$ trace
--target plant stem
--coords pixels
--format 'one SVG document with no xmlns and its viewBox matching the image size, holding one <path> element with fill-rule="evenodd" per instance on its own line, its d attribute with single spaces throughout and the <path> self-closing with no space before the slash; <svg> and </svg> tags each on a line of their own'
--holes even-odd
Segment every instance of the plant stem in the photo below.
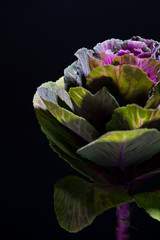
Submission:
<svg viewBox="0 0 160 240">
<path fill-rule="evenodd" d="M 129 203 L 125 203 L 120 205 L 117 207 L 117 221 L 116 236 L 116 240 L 128 240 L 129 238 L 129 231 L 128 227 L 129 229 L 130 219 L 130 207 Z"/>
</svg>

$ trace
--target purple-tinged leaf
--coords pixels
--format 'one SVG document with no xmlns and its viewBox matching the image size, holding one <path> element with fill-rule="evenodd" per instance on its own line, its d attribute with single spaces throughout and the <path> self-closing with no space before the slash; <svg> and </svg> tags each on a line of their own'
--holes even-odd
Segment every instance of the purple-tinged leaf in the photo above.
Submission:
<svg viewBox="0 0 160 240">
<path fill-rule="evenodd" d="M 67 162 L 75 169 L 82 174 L 97 182 L 112 182 L 112 180 L 110 176 L 101 168 L 81 157 L 77 154 L 76 153 L 77 150 L 83 146 L 87 144 L 87 142 L 72 131 L 60 123 L 57 119 L 53 117 L 46 107 L 42 100 L 40 98 L 38 92 L 37 92 L 34 97 L 33 101 L 36 114 L 36 116 L 41 127 L 41 129 L 46 136 L 49 141 L 51 148 L 63 159 Z"/>
<path fill-rule="evenodd" d="M 92 56 L 94 52 L 91 50 L 85 49 L 87 48 L 81 48 L 83 49 L 79 49 L 75 54 L 75 55 L 78 59 L 78 65 L 77 63 L 78 72 L 81 77 L 84 76 L 86 78 L 87 78 L 90 71 L 88 56 L 88 55 Z"/>
<path fill-rule="evenodd" d="M 151 39 L 145 39 L 138 36 L 133 36 L 131 40 L 137 41 L 144 42 L 149 49 L 150 49 L 151 53 L 151 57 L 158 60 L 159 62 L 160 60 L 160 43 Z M 145 55 L 144 57 L 146 57 Z"/>
<path fill-rule="evenodd" d="M 81 117 L 79 117 L 66 109 L 63 108 L 58 105 L 56 98 L 56 92 L 50 90 L 46 88 L 41 87 L 39 88 L 38 89 L 38 93 L 40 97 L 46 106 L 49 111 L 59 122 L 85 140 L 85 141 L 90 142 L 96 139 L 99 135 L 96 129 L 88 122 L 83 118 Z"/>
<path fill-rule="evenodd" d="M 70 93 L 69 91 L 70 96 L 73 101 L 74 108 L 76 112 L 79 116 L 81 116 L 87 120 L 89 122 L 101 133 L 105 133 L 106 131 L 105 127 L 106 123 L 110 120 L 112 115 L 115 108 L 119 107 L 119 105 L 115 99 L 108 91 L 105 87 L 103 88 L 98 92 L 94 95 L 93 95 L 87 90 L 81 87 L 77 87 L 75 88 L 70 88 Z"/>
<path fill-rule="evenodd" d="M 144 42 L 127 40 L 125 41 L 121 44 L 121 49 L 124 50 L 129 50 L 131 54 L 132 52 L 134 55 L 135 56 L 141 57 L 141 53 L 142 54 L 147 52 L 149 55 L 150 53 L 149 57 L 150 55 L 151 57 L 150 50 Z"/>
<path fill-rule="evenodd" d="M 121 56 L 129 54 L 133 55 L 134 54 L 129 52 L 131 51 L 127 50 L 119 50 L 117 54 L 116 52 L 115 58 L 117 56 Z"/>
<path fill-rule="evenodd" d="M 95 68 L 99 66 L 105 65 L 104 64 L 104 62 L 103 61 L 98 59 L 99 58 L 92 57 L 89 55 L 88 54 L 89 67 L 91 72 L 94 68 Z"/>
<path fill-rule="evenodd" d="M 135 41 L 140 42 L 138 41 L 143 42 L 144 42 L 149 49 L 152 49 L 152 46 L 155 41 L 151 39 L 146 39 L 142 38 L 139 36 L 133 36 L 131 39 L 131 41 Z"/>
<path fill-rule="evenodd" d="M 110 208 L 115 207 L 119 204 L 132 201 L 132 198 L 127 194 L 125 192 L 123 188 L 114 187 L 110 186 L 102 185 L 94 183 L 90 183 L 79 177 L 75 176 L 69 176 L 56 182 L 54 189 L 54 207 L 59 223 L 61 227 L 70 232 L 77 232 L 81 230 L 92 223 L 96 216 L 100 214 L 106 210 Z"/>
<path fill-rule="evenodd" d="M 160 151 L 160 132 L 155 129 L 140 129 L 136 130 L 122 131 L 117 131 L 109 132 L 105 134 L 98 139 L 83 147 L 77 151 L 82 157 L 86 158 L 100 166 L 107 168 L 111 166 L 117 167 L 123 172 L 125 172 L 125 168 L 133 164 L 139 164 L 150 159 L 154 155 Z"/>
<path fill-rule="evenodd" d="M 81 48 L 83 49 L 79 49 L 75 54 L 75 55 L 78 59 L 77 64 L 77 77 L 78 85 L 81 86 L 85 84 L 85 81 L 89 74 L 91 70 L 90 69 L 90 68 L 94 68 L 94 65 L 100 66 L 98 65 L 103 65 L 101 61 L 97 58 L 94 57 L 94 52 L 91 50 L 85 49 L 87 48 Z"/>
<path fill-rule="evenodd" d="M 107 65 L 111 65 L 114 60 L 116 56 L 112 53 L 108 53 L 106 54 L 102 53 L 99 55 L 100 59 L 102 59 L 104 63 L 103 66 L 104 64 Z"/>
<path fill-rule="evenodd" d="M 114 114 L 113 112 L 112 119 L 106 125 L 106 129 L 107 131 L 122 130 L 132 130 L 140 128 L 155 128 L 159 130 L 160 130 L 160 108 L 156 109 L 157 110 L 151 109 L 148 110 L 134 104 L 131 105 L 127 105 L 127 106 L 115 109 Z"/>
<path fill-rule="evenodd" d="M 143 58 L 145 59 L 140 59 L 139 64 L 137 66 L 141 68 L 147 75 L 152 82 L 153 80 L 154 85 L 156 83 L 157 79 L 157 75 L 160 69 L 160 62 L 159 62 L 156 60 L 152 58 Z"/>
<path fill-rule="evenodd" d="M 124 64 L 124 65 L 115 66 L 111 65 L 104 66 L 98 67 L 94 69 L 91 71 L 87 80 L 87 86 L 89 90 L 93 93 L 95 93 L 103 87 L 107 87 L 108 91 L 115 97 L 120 105 L 124 105 L 128 103 L 136 103 L 142 106 L 145 104 L 148 98 L 150 92 L 153 86 L 153 83 L 142 70 L 138 67 Z"/>
<path fill-rule="evenodd" d="M 118 64 L 122 65 L 123 64 L 127 64 L 139 67 L 140 68 L 146 73 L 150 80 L 154 82 L 154 84 L 155 84 L 157 80 L 157 76 L 160 69 L 160 62 L 152 58 L 138 58 L 134 56 L 128 55 L 123 55 L 125 56 L 117 57 L 116 57 L 112 63 L 114 65 L 118 65 Z"/>
<path fill-rule="evenodd" d="M 108 52 L 108 50 L 111 50 L 112 53 L 117 53 L 121 48 L 121 44 L 124 42 L 121 40 L 112 38 L 112 39 L 104 41 L 105 42 L 99 43 L 93 48 L 96 53 L 96 54 L 100 55 L 99 54 Z"/>
<path fill-rule="evenodd" d="M 42 84 L 40 87 L 41 88 L 45 88 L 49 90 L 48 93 L 48 100 L 55 102 L 56 102 L 59 106 L 69 110 L 70 111 L 74 111 L 74 108 L 69 95 L 67 91 L 65 91 L 64 86 L 64 81 L 63 77 L 61 78 L 55 82 L 50 81 Z"/>
<path fill-rule="evenodd" d="M 75 56 L 79 59 L 73 63 L 64 70 L 64 77 L 65 89 L 68 91 L 70 87 L 73 87 L 80 86 L 84 85 L 85 80 L 88 76 L 91 70 L 96 67 L 104 65 L 103 61 L 96 57 L 95 58 L 95 53 L 91 50 L 85 49 L 87 48 L 81 48 L 83 49 L 79 49 L 75 54 Z"/>
<path fill-rule="evenodd" d="M 76 61 L 74 62 L 64 70 L 64 78 L 65 88 L 67 91 L 70 87 L 74 87 L 80 85 L 78 84 L 82 84 L 78 82 L 77 71 L 77 62 L 79 61 Z"/>
</svg>

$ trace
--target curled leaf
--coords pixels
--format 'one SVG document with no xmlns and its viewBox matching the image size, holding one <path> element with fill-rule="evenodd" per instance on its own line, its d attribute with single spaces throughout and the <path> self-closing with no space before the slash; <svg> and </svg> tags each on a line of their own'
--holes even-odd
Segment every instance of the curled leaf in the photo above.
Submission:
<svg viewBox="0 0 160 240">
<path fill-rule="evenodd" d="M 135 66 L 127 65 L 123 64 L 125 65 L 112 66 L 114 65 L 101 66 L 96 68 L 91 71 L 87 80 L 87 85 L 89 89 L 92 93 L 95 93 L 103 87 L 107 87 L 108 91 L 115 97 L 120 105 L 120 106 L 125 105 L 128 103 L 136 103 L 142 106 L 145 104 L 148 98 L 150 92 L 153 86 L 153 83 L 141 69 Z"/>
<path fill-rule="evenodd" d="M 123 188 L 107 188 L 107 186 L 93 183 L 89 183 L 83 179 L 75 176 L 69 176 L 60 180 L 55 184 L 54 193 L 54 207 L 59 223 L 61 227 L 70 232 L 77 232 L 81 230 L 92 223 L 96 216 L 108 209 L 116 206 L 122 203 L 132 201 L 132 198 L 128 196 L 125 192 Z"/>
</svg>

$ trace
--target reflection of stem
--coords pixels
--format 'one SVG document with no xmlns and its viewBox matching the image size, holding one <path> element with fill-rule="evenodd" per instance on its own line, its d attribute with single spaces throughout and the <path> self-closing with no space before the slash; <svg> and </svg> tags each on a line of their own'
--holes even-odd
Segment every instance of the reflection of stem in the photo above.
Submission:
<svg viewBox="0 0 160 240">
<path fill-rule="evenodd" d="M 130 216 L 130 207 L 129 203 L 123 203 L 125 204 L 120 204 L 117 208 L 117 221 L 116 236 L 116 240 L 125 240 L 129 239 L 129 232 Z"/>
</svg>

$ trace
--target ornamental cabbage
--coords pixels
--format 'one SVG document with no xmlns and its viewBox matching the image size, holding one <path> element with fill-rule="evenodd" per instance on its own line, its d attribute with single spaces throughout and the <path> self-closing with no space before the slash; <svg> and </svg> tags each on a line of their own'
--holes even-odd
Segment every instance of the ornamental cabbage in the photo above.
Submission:
<svg viewBox="0 0 160 240">
<path fill-rule="evenodd" d="M 64 70 L 64 76 L 55 82 L 48 82 L 43 84 L 38 88 L 33 101 L 36 115 L 42 130 L 46 135 L 53 150 L 57 153 L 75 169 L 90 179 L 89 182 L 77 176 L 70 176 L 60 180 L 55 184 L 54 195 L 54 202 L 56 215 L 61 226 L 70 232 L 75 232 L 79 231 L 92 222 L 97 215 L 110 208 L 117 207 L 117 216 L 118 220 L 117 233 L 117 239 L 120 240 L 129 238 L 128 228 L 130 211 L 129 204 L 134 201 L 140 207 L 144 208 L 153 218 L 160 220 L 160 207 L 157 200 L 160 199 L 160 191 L 153 186 L 152 189 L 139 191 L 138 188 L 144 180 L 152 177 L 160 172 L 160 67 L 160 43 L 153 40 L 147 40 L 140 37 L 132 37 L 132 39 L 123 41 L 118 39 L 110 39 L 98 44 L 91 50 L 84 48 L 78 50 L 75 55 L 78 59 Z"/>
</svg>

